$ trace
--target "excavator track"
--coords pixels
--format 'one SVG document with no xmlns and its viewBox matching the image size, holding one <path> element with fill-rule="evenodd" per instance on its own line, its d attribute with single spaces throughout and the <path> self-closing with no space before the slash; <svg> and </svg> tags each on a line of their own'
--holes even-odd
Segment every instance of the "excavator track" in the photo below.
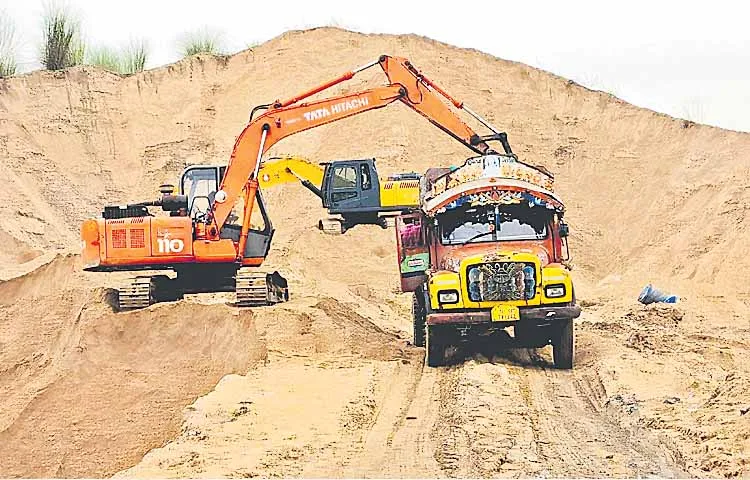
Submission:
<svg viewBox="0 0 750 480">
<path fill-rule="evenodd" d="M 318 224 L 319 230 L 329 234 L 338 235 L 343 234 L 345 231 L 342 220 L 337 218 L 333 218 L 329 217 L 329 218 L 320 219 Z"/>
<path fill-rule="evenodd" d="M 143 308 L 147 307 L 153 303 L 152 290 L 152 277 L 135 277 L 128 280 L 126 284 L 119 289 L 118 294 L 118 307 L 123 310 Z"/>
<path fill-rule="evenodd" d="M 176 288 L 176 282 L 165 275 L 155 275 L 151 276 L 140 276 L 129 279 L 125 285 L 118 290 L 118 306 L 120 310 L 129 310 L 148 307 L 153 304 L 161 302 L 178 300 L 183 298 L 183 294 L 180 290 Z"/>
<path fill-rule="evenodd" d="M 288 300 L 288 288 L 287 281 L 278 272 L 270 273 L 243 268 L 236 273 L 236 289 L 237 305 L 241 307 L 250 307 L 265 306 L 286 301 Z"/>
</svg>

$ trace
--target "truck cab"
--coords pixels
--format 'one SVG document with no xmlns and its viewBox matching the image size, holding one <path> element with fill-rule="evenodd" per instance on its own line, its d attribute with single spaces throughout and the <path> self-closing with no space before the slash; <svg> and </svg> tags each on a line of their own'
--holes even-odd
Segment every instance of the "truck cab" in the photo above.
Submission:
<svg viewBox="0 0 750 480">
<path fill-rule="evenodd" d="M 568 226 L 563 220 L 565 208 L 562 202 L 553 192 L 553 177 L 546 170 L 529 166 L 517 160 L 514 155 L 487 155 L 469 159 L 459 169 L 429 169 L 420 185 L 420 210 L 400 216 L 396 223 L 398 254 L 402 291 L 413 292 L 414 344 L 426 347 L 428 365 L 437 366 L 444 362 L 447 347 L 464 343 L 495 341 L 518 347 L 537 348 L 552 345 L 555 365 L 562 368 L 573 368 L 573 319 L 580 315 L 580 309 L 576 304 L 572 279 L 566 263 L 569 253 L 567 244 Z"/>
</svg>

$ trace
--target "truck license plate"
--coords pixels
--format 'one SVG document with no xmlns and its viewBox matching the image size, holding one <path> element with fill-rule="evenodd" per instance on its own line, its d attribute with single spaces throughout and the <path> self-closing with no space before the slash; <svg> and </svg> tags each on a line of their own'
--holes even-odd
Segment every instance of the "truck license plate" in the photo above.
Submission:
<svg viewBox="0 0 750 480">
<path fill-rule="evenodd" d="M 491 313 L 491 319 L 493 322 L 502 321 L 516 321 L 520 320 L 520 315 L 519 308 L 516 306 L 504 304 L 493 306 Z"/>
</svg>

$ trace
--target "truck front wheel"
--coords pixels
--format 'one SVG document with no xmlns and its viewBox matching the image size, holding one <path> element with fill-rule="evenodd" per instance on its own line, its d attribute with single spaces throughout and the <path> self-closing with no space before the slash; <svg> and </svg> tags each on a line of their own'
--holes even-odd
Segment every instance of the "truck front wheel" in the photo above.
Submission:
<svg viewBox="0 0 750 480">
<path fill-rule="evenodd" d="M 441 330 L 434 325 L 426 325 L 426 362 L 429 367 L 436 367 L 444 364 L 445 348 L 444 339 Z"/>
<path fill-rule="evenodd" d="M 553 342 L 553 359 L 555 367 L 561 369 L 569 369 L 573 368 L 574 347 L 574 339 L 573 318 L 561 321 L 558 337 Z"/>
</svg>

